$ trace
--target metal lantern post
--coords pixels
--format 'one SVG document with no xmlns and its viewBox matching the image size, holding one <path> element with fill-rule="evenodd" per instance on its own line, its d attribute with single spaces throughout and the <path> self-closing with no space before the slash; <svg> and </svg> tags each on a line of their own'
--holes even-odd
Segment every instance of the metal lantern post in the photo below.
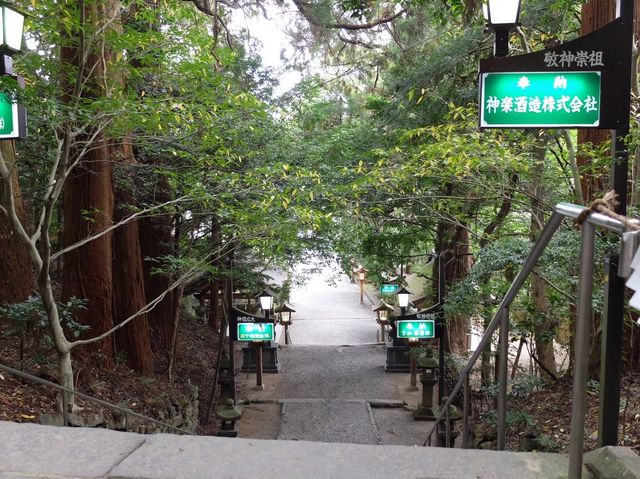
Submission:
<svg viewBox="0 0 640 479">
<path fill-rule="evenodd" d="M 494 56 L 499 57 L 507 56 L 509 49 L 509 39 L 511 31 L 517 27 L 520 11 L 520 0 L 489 0 L 483 6 L 483 11 L 487 24 L 488 28 L 494 31 Z"/>
<path fill-rule="evenodd" d="M 401 287 L 396 293 L 397 303 L 400 309 L 400 320 L 405 316 L 407 308 L 409 304 L 409 300 L 411 293 L 410 291 L 403 287 Z M 397 338 L 397 325 L 395 320 L 392 324 L 392 334 L 395 347 L 405 343 Z"/>
<path fill-rule="evenodd" d="M 374 308 L 374 312 L 376 313 L 376 320 L 380 327 L 380 342 L 385 342 L 386 335 L 386 330 L 390 322 L 389 318 L 390 314 L 393 310 L 392 306 L 383 301 L 378 307 Z"/>
<path fill-rule="evenodd" d="M 408 341 L 410 349 L 409 353 L 410 355 L 410 385 L 407 391 L 418 391 L 417 382 L 417 362 L 415 348 L 419 346 L 419 338 L 409 338 Z"/>
<path fill-rule="evenodd" d="M 263 380 L 263 370 L 262 351 L 263 341 L 257 341 L 254 343 L 256 360 L 256 389 L 264 389 Z M 266 322 L 268 322 L 269 314 L 273 305 L 273 296 L 269 292 L 265 290 L 258 297 L 262 311 L 263 311 Z"/>
</svg>

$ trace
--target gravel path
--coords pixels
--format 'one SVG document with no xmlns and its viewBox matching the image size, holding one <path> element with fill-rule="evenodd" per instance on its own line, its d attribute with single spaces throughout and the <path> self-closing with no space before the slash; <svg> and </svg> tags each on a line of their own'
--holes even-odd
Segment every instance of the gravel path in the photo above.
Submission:
<svg viewBox="0 0 640 479">
<path fill-rule="evenodd" d="M 401 388 L 398 384 L 399 375 L 384 373 L 384 364 L 386 355 L 384 345 L 334 346 L 302 346 L 294 345 L 279 350 L 279 358 L 281 366 L 280 382 L 273 396 L 278 399 L 393 399 L 401 399 Z"/>
</svg>

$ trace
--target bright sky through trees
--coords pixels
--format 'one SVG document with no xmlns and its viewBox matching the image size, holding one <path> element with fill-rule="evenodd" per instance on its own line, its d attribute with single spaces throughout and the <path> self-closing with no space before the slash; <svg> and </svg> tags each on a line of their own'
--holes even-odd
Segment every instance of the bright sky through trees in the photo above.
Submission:
<svg viewBox="0 0 640 479">
<path fill-rule="evenodd" d="M 300 72 L 287 69 L 287 58 L 292 57 L 292 48 L 285 30 L 286 26 L 295 20 L 296 12 L 292 10 L 282 10 L 272 5 L 266 4 L 265 8 L 267 12 L 268 18 L 260 15 L 249 17 L 243 9 L 233 10 L 231 26 L 234 31 L 246 30 L 244 37 L 245 43 L 249 45 L 256 40 L 261 44 L 258 53 L 262 60 L 264 67 L 276 69 L 279 73 L 279 84 L 275 91 L 277 96 L 291 89 L 303 78 Z"/>
</svg>

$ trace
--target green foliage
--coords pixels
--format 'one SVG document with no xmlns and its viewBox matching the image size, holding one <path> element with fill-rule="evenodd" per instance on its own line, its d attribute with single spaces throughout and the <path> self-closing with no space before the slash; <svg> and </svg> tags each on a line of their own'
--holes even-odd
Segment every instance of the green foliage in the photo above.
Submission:
<svg viewBox="0 0 640 479">
<path fill-rule="evenodd" d="M 51 340 L 48 335 L 49 325 L 45 309 L 41 299 L 39 295 L 32 295 L 26 301 L 0 307 L 0 316 L 9 319 L 9 326 L 4 330 L 3 334 L 8 337 L 18 337 L 23 338 L 30 336 L 44 341 L 50 344 Z M 81 309 L 86 309 L 87 301 L 72 297 L 66 302 L 57 304 L 60 316 L 60 323 L 68 329 L 75 338 L 79 337 L 82 333 L 87 331 L 89 327 L 78 323 L 75 319 L 74 313 Z"/>
<path fill-rule="evenodd" d="M 519 374 L 510 384 L 510 388 L 509 395 L 515 397 L 527 397 L 534 391 L 540 388 L 544 384 L 542 380 L 539 376 L 527 374 Z"/>
</svg>

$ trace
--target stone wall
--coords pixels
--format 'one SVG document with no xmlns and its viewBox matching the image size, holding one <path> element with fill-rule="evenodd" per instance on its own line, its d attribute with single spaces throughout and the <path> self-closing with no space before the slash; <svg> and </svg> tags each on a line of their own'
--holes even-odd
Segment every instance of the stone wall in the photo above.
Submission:
<svg viewBox="0 0 640 479">
<path fill-rule="evenodd" d="M 131 416 L 127 418 L 125 413 L 115 410 L 106 409 L 102 412 L 88 411 L 82 411 L 68 415 L 70 425 L 78 427 L 95 427 L 146 434 L 159 433 L 174 433 L 175 431 L 165 426 L 140 418 Z M 169 425 L 193 433 L 197 430 L 199 413 L 198 387 L 189 383 L 187 395 L 176 398 L 169 398 L 155 408 L 153 412 L 149 414 L 152 418 Z M 40 424 L 63 426 L 63 418 L 61 413 L 42 414 L 39 419 Z"/>
</svg>

